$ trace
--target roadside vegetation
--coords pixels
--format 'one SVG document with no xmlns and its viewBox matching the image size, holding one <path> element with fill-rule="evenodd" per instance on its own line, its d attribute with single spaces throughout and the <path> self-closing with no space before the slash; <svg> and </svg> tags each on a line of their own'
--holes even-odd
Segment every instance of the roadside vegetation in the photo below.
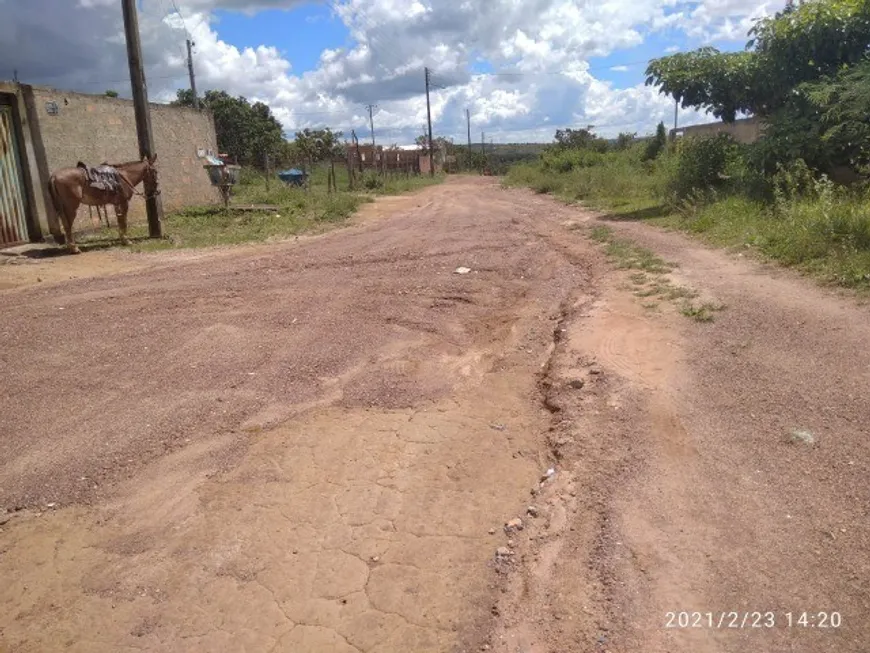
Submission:
<svg viewBox="0 0 870 653">
<path fill-rule="evenodd" d="M 240 185 L 236 187 L 228 210 L 221 204 L 191 208 L 167 214 L 164 220 L 165 237 L 161 240 L 147 240 L 147 224 L 137 224 L 131 227 L 135 250 L 141 251 L 182 247 L 203 247 L 285 239 L 300 234 L 319 233 L 335 227 L 351 216 L 362 204 L 373 201 L 376 196 L 408 192 L 443 181 L 443 176 L 380 176 L 373 173 L 362 176 L 361 189 L 348 191 L 347 172 L 336 167 L 337 192 L 328 192 L 326 167 L 314 168 L 308 190 L 285 186 L 277 177 L 269 179 L 267 186 L 265 174 L 254 170 L 246 170 Z M 115 237 L 115 231 L 105 229 L 91 236 L 95 238 Z"/>
<path fill-rule="evenodd" d="M 670 143 L 663 123 L 652 138 L 636 139 L 634 134 L 623 134 L 614 142 L 598 138 L 591 128 L 557 131 L 556 142 L 533 163 L 513 166 L 504 182 L 602 209 L 613 220 L 644 220 L 694 233 L 713 243 L 753 251 L 841 286 L 870 290 L 870 122 L 870 61 L 865 50 L 870 38 L 870 3 L 851 0 L 810 0 L 757 23 L 746 52 L 720 53 L 711 48 L 666 57 L 650 63 L 648 83 L 677 98 L 684 107 L 705 108 L 724 121 L 733 121 L 740 112 L 760 116 L 766 124 L 762 139 L 747 146 L 722 135 L 705 138 L 682 138 Z"/>
<path fill-rule="evenodd" d="M 132 221 L 129 229 L 134 251 L 187 247 L 206 247 L 284 239 L 303 233 L 319 233 L 342 223 L 362 205 L 380 195 L 393 195 L 412 191 L 442 181 L 443 175 L 430 176 L 368 170 L 356 173 L 352 189 L 345 163 L 347 146 L 342 132 L 329 129 L 304 129 L 295 133 L 293 140 L 285 139 L 281 125 L 267 105 L 209 89 L 200 100 L 200 105 L 211 110 L 214 116 L 218 150 L 242 166 L 240 182 L 232 188 L 229 208 L 223 206 L 218 189 L 214 189 L 215 203 L 166 213 L 164 220 L 164 239 L 148 240 L 145 221 Z M 114 217 L 109 207 L 112 229 L 103 227 L 78 236 L 82 249 L 110 247 L 118 243 Z M 298 168 L 311 174 L 306 188 L 284 185 L 275 172 L 286 168 Z M 193 106 L 193 96 L 190 90 L 179 90 L 173 106 Z M 334 188 L 328 181 L 329 162 L 334 162 Z"/>
<path fill-rule="evenodd" d="M 167 212 L 164 218 L 164 239 L 152 240 L 147 238 L 147 225 L 142 221 L 131 222 L 129 231 L 134 251 L 149 251 L 165 249 L 219 246 L 284 239 L 295 235 L 318 233 L 334 228 L 346 220 L 362 205 L 381 195 L 394 195 L 413 191 L 443 181 L 443 175 L 380 175 L 372 171 L 357 176 L 355 189 L 350 191 L 346 169 L 335 166 L 336 191 L 329 192 L 326 167 L 315 163 L 307 189 L 285 185 L 276 175 L 268 175 L 252 167 L 242 168 L 241 183 L 234 187 L 228 210 L 224 207 L 215 188 L 216 205 L 190 207 L 176 212 Z M 109 215 L 112 226 L 81 234 L 78 239 L 84 250 L 117 245 L 116 221 L 109 206 Z"/>
</svg>

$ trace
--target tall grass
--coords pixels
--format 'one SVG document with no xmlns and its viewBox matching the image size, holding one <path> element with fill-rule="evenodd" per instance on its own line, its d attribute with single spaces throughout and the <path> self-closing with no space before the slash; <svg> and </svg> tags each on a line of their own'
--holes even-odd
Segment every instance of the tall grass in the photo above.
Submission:
<svg viewBox="0 0 870 653">
<path fill-rule="evenodd" d="M 507 185 L 528 187 L 539 193 L 549 193 L 566 202 L 578 202 L 606 212 L 605 219 L 643 219 L 662 226 L 684 230 L 719 246 L 736 246 L 810 273 L 827 282 L 853 288 L 870 289 L 870 188 L 838 188 L 823 178 L 785 192 L 774 192 L 773 200 L 752 199 L 760 195 L 749 189 L 758 185 L 751 172 L 740 168 L 740 163 L 728 162 L 724 182 L 717 188 L 686 188 L 686 177 L 692 177 L 693 170 L 673 147 L 654 161 L 643 162 L 636 146 L 630 150 L 577 158 L 583 165 L 569 165 L 570 156 L 543 158 L 538 163 L 517 165 L 510 170 L 504 181 Z M 788 182 L 792 177 L 787 171 L 783 176 Z"/>
<path fill-rule="evenodd" d="M 582 202 L 601 209 L 629 212 L 650 208 L 659 204 L 667 183 L 666 166 L 664 161 L 641 162 L 642 148 L 636 146 L 626 151 L 604 154 L 589 152 L 591 156 L 583 159 L 583 165 L 568 166 L 561 162 L 571 161 L 570 153 L 566 153 L 548 165 L 546 159 L 534 164 L 520 164 L 510 169 L 505 179 L 506 185 L 531 187 L 535 192 L 551 194 L 566 202 Z"/>
</svg>

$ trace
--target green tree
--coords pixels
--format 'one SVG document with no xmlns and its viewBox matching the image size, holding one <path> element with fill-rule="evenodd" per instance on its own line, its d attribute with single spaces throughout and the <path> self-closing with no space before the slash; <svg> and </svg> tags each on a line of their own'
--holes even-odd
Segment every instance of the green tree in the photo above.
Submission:
<svg viewBox="0 0 870 653">
<path fill-rule="evenodd" d="M 615 148 L 620 151 L 628 149 L 633 143 L 637 135 L 636 132 L 621 132 L 617 137 Z"/>
<path fill-rule="evenodd" d="M 870 59 L 865 59 L 860 64 L 840 70 L 835 77 L 828 76 L 816 82 L 804 84 L 800 89 L 811 108 L 812 114 L 818 116 L 819 130 L 818 135 L 822 153 L 831 165 L 844 164 L 856 168 L 870 165 Z"/>
<path fill-rule="evenodd" d="M 309 128 L 295 132 L 294 143 L 302 157 L 309 165 L 343 156 L 344 146 L 341 141 L 342 131 L 333 131 L 329 128 L 313 130 Z"/>
<path fill-rule="evenodd" d="M 870 0 L 808 0 L 798 5 L 791 5 L 773 16 L 759 20 L 749 32 L 750 39 L 744 52 L 722 53 L 711 46 L 652 60 L 646 71 L 646 83 L 675 98 L 683 106 L 709 110 L 716 117 L 731 123 L 739 112 L 768 117 L 794 101 L 794 91 L 802 83 L 816 81 L 857 63 L 866 55 L 870 38 Z"/>
<path fill-rule="evenodd" d="M 263 167 L 267 155 L 273 159 L 281 152 L 284 142 L 282 125 L 272 114 L 268 106 L 260 102 L 251 103 L 244 97 L 233 97 L 224 91 L 208 90 L 199 103 L 213 112 L 218 147 L 220 151 L 228 154 L 241 164 Z M 193 106 L 193 95 L 189 89 L 177 90 L 177 99 L 171 103 L 176 106 Z"/>
<path fill-rule="evenodd" d="M 554 138 L 558 147 L 569 149 L 577 149 L 589 147 L 596 137 L 592 131 L 594 126 L 590 125 L 585 128 L 577 129 L 566 128 L 557 130 L 555 134 Z"/>
<path fill-rule="evenodd" d="M 111 90 L 105 90 L 105 96 L 108 97 L 113 98 L 117 98 L 119 95 L 117 91 L 109 89 Z"/>
<path fill-rule="evenodd" d="M 452 140 L 444 137 L 433 137 L 433 147 L 436 151 L 441 150 L 447 153 L 451 153 L 453 146 Z M 421 134 L 415 138 L 415 144 L 421 149 L 424 154 L 428 152 L 428 134 Z"/>
<path fill-rule="evenodd" d="M 675 97 L 684 108 L 704 109 L 726 122 L 732 122 L 740 112 L 762 117 L 766 125 L 763 139 L 755 148 L 751 158 L 760 171 L 770 175 L 779 165 L 802 159 L 813 169 L 826 169 L 832 166 L 853 166 L 866 161 L 868 86 L 870 79 L 867 60 L 870 37 L 870 0 L 808 0 L 757 22 L 748 35 L 752 38 L 742 53 L 720 53 L 712 47 L 653 60 L 648 66 L 646 83 L 658 86 L 661 92 Z"/>
<path fill-rule="evenodd" d="M 607 140 L 599 137 L 594 134 L 592 125 L 588 125 L 586 128 L 574 129 L 569 128 L 557 130 L 555 134 L 556 149 L 587 149 L 603 153 L 609 149 L 609 144 Z"/>
</svg>

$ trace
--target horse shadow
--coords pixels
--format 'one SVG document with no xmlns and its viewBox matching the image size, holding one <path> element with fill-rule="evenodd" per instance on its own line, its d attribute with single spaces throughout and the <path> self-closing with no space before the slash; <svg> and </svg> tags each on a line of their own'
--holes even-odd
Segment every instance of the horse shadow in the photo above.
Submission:
<svg viewBox="0 0 870 653">
<path fill-rule="evenodd" d="M 19 250 L 15 255 L 33 259 L 48 259 L 71 254 L 64 243 L 53 246 L 48 246 L 41 244 L 28 249 Z M 119 237 L 106 237 L 102 238 L 94 238 L 76 242 L 81 252 L 98 251 L 112 249 L 128 249 L 130 245 L 123 245 Z M 128 236 L 129 241 L 133 244 L 138 244 L 150 240 L 149 236 L 138 236 L 134 237 Z"/>
<path fill-rule="evenodd" d="M 82 241 L 77 241 L 77 245 L 82 253 L 93 251 L 98 251 L 112 249 L 129 249 L 130 245 L 124 245 L 119 237 L 107 237 L 103 238 L 95 238 Z M 149 241 L 151 239 L 147 236 L 127 236 L 130 243 L 134 245 Z"/>
</svg>

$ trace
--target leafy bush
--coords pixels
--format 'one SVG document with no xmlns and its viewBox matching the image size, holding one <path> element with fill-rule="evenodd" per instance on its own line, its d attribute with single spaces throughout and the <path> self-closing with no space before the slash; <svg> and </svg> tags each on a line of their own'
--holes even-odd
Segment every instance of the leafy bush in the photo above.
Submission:
<svg viewBox="0 0 870 653">
<path fill-rule="evenodd" d="M 813 174 L 803 159 L 798 159 L 787 165 L 777 165 L 777 171 L 771 180 L 773 198 L 776 207 L 782 208 L 800 198 L 812 195 L 818 187 Z"/>
<path fill-rule="evenodd" d="M 701 138 L 685 138 L 679 144 L 677 150 L 677 165 L 669 184 L 669 191 L 678 201 L 700 191 L 714 190 L 725 186 L 728 179 L 725 173 L 730 159 L 735 156 L 736 145 L 731 137 L 722 134 L 713 137 Z"/>
<path fill-rule="evenodd" d="M 630 148 L 634 142 L 637 134 L 636 132 L 623 132 L 618 135 L 615 145 L 615 150 L 620 151 L 625 150 Z"/>
<path fill-rule="evenodd" d="M 545 171 L 550 171 L 564 174 L 576 169 L 591 167 L 602 164 L 604 155 L 589 149 L 563 149 L 561 150 L 554 150 L 545 152 L 541 158 L 542 166 Z"/>
<path fill-rule="evenodd" d="M 384 180 L 383 177 L 376 173 L 372 172 L 366 172 L 362 177 L 362 187 L 368 190 L 377 190 L 383 188 L 384 184 Z"/>
<path fill-rule="evenodd" d="M 655 136 L 646 143 L 643 156 L 643 160 L 648 161 L 656 159 L 665 149 L 667 144 L 667 133 L 663 122 L 660 122 L 657 127 Z"/>
</svg>

